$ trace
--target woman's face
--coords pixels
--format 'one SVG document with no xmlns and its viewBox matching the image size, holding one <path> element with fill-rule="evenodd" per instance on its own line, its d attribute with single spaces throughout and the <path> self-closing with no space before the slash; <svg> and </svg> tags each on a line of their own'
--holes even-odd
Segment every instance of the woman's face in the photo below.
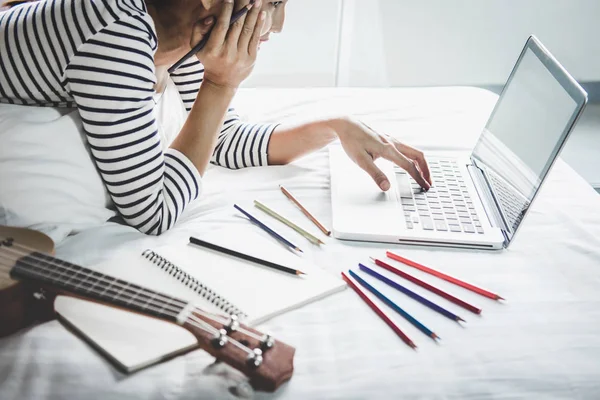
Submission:
<svg viewBox="0 0 600 400">
<path fill-rule="evenodd" d="M 261 10 L 266 12 L 265 24 L 261 33 L 261 43 L 268 41 L 271 33 L 280 33 L 283 29 L 285 21 L 285 10 L 288 0 L 279 1 L 263 0 L 263 4 Z"/>
<path fill-rule="evenodd" d="M 159 31 L 159 49 L 155 57 L 155 64 L 161 66 L 173 64 L 189 51 L 190 39 L 194 26 L 210 16 L 217 17 L 223 5 L 223 0 L 179 0 L 175 2 L 171 0 L 146 0 L 152 17 L 157 25 L 161 27 Z M 285 20 L 285 10 L 288 0 L 279 1 L 269 0 L 262 0 L 261 11 L 266 12 L 265 24 L 261 36 L 261 43 L 268 41 L 271 33 L 277 33 L 282 31 Z M 248 4 L 248 0 L 235 0 L 236 5 Z"/>
<path fill-rule="evenodd" d="M 262 11 L 266 12 L 265 24 L 261 33 L 261 42 L 264 42 L 268 41 L 271 33 L 280 33 L 283 29 L 285 21 L 285 8 L 289 0 L 276 1 L 272 0 L 262 0 L 261 12 Z M 197 16 L 195 20 L 201 20 L 210 15 L 217 16 L 223 5 L 223 0 L 207 0 L 206 4 L 209 5 L 209 9 L 201 8 L 202 12 L 194 14 Z M 247 4 L 248 0 L 240 1 L 240 3 Z"/>
</svg>

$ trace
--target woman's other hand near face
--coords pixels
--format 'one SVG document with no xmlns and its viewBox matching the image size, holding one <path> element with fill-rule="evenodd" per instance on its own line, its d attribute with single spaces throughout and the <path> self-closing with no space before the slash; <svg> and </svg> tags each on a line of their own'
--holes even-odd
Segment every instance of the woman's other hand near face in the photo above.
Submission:
<svg viewBox="0 0 600 400">
<path fill-rule="evenodd" d="M 231 17 L 234 12 L 234 0 L 225 0 L 217 19 L 207 44 L 197 55 L 204 66 L 204 82 L 215 86 L 235 89 L 249 76 L 255 65 L 261 32 L 265 21 L 265 14 L 261 12 L 261 6 L 262 0 L 257 0 L 248 13 L 230 26 Z M 192 43 L 196 44 L 202 39 L 204 22 L 200 22 L 194 30 L 194 34 L 192 38 Z"/>
</svg>

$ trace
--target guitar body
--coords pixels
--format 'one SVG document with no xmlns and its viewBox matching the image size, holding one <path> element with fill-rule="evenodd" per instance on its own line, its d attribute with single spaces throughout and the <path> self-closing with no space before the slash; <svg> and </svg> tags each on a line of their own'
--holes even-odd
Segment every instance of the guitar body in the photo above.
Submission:
<svg viewBox="0 0 600 400">
<path fill-rule="evenodd" d="M 74 296 L 171 322 L 185 328 L 196 337 L 199 347 L 248 376 L 250 384 L 256 389 L 272 392 L 292 377 L 293 371 L 294 348 L 267 335 L 238 322 L 237 316 L 212 314 L 201 309 L 195 304 L 148 289 L 53 257 L 54 245 L 51 239 L 41 233 L 25 229 L 0 226 L 0 338 L 11 334 L 36 322 L 46 321 L 54 318 L 54 301 L 57 294 Z"/>
<path fill-rule="evenodd" d="M 0 269 L 0 338 L 9 335 L 29 326 L 36 321 L 46 321 L 54 318 L 53 305 L 53 298 L 51 291 L 42 289 L 40 285 L 36 285 L 28 282 L 19 282 L 11 279 L 8 270 Z M 11 237 L 23 244 L 44 253 L 54 254 L 54 243 L 50 238 L 39 232 L 18 228 L 0 226 L 0 237 Z M 43 294 L 43 298 L 36 299 L 36 294 Z"/>
</svg>

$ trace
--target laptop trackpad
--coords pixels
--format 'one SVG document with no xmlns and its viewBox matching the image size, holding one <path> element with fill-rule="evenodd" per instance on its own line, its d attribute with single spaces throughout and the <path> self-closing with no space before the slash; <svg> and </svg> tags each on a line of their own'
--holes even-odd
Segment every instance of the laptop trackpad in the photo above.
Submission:
<svg viewBox="0 0 600 400">
<path fill-rule="evenodd" d="M 404 229 L 405 224 L 401 207 L 397 197 L 396 181 L 392 183 L 392 187 L 388 192 L 383 192 L 364 171 L 352 167 L 345 177 L 338 182 L 336 194 L 339 200 L 334 207 L 334 222 L 337 230 L 349 233 L 354 232 L 366 233 L 374 235 L 397 235 Z M 389 168 L 382 168 L 389 178 L 394 179 L 394 172 Z"/>
</svg>

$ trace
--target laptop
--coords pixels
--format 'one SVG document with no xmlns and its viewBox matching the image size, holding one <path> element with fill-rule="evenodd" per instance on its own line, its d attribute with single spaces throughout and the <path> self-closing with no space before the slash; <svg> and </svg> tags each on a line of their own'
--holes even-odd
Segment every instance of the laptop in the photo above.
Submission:
<svg viewBox="0 0 600 400">
<path fill-rule="evenodd" d="M 544 181 L 587 104 L 587 94 L 540 42 L 536 37 L 530 36 L 473 151 L 469 154 L 451 156 L 431 153 L 427 155 L 434 186 L 427 192 L 423 192 L 417 183 L 403 170 L 387 161 L 378 161 L 378 166 L 389 176 L 392 188 L 387 192 L 382 192 L 367 174 L 362 171 L 347 157 L 341 146 L 331 146 L 330 151 L 333 221 L 333 234 L 338 239 L 495 250 L 509 247 L 513 241 Z"/>
</svg>

